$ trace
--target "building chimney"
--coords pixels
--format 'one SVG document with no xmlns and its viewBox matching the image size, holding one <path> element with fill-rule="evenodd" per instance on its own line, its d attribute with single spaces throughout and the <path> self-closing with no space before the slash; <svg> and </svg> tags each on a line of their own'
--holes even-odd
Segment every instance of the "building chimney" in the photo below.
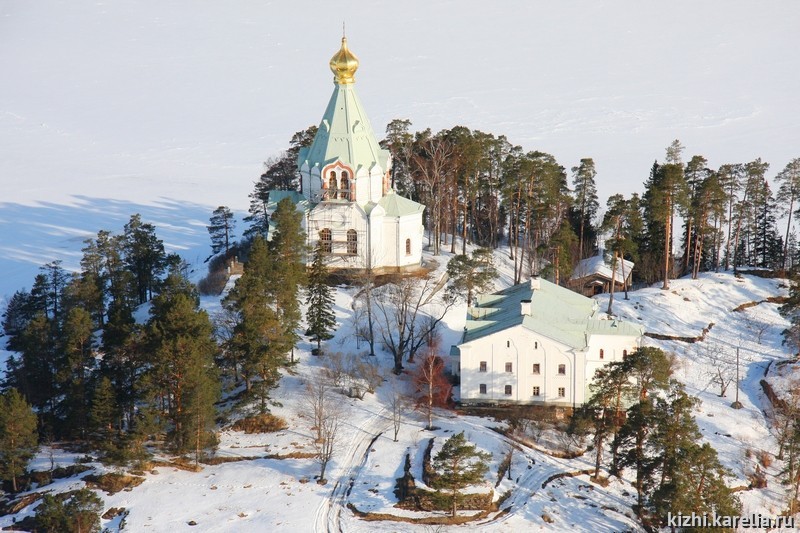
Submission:
<svg viewBox="0 0 800 533">
<path fill-rule="evenodd" d="M 530 284 L 531 289 L 535 291 L 535 290 L 539 290 L 541 289 L 540 280 L 538 276 L 533 276 L 535 277 L 531 277 Z"/>
<path fill-rule="evenodd" d="M 526 315 L 531 315 L 531 300 L 522 300 L 520 303 L 520 307 L 521 315 L 525 316 Z"/>
</svg>

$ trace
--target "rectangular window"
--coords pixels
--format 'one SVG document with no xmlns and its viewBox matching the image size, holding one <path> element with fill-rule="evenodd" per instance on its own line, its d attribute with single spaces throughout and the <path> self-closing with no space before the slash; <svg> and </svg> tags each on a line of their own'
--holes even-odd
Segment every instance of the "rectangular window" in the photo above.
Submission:
<svg viewBox="0 0 800 533">
<path fill-rule="evenodd" d="M 506 364 L 505 362 L 505 372 L 510 373 L 514 372 L 513 371 L 513 365 L 511 362 L 507 362 Z"/>
<path fill-rule="evenodd" d="M 481 361 L 479 364 L 479 372 L 487 372 L 487 362 L 485 361 Z"/>
<path fill-rule="evenodd" d="M 565 397 L 565 387 L 559 387 L 558 390 L 558 397 L 562 398 Z"/>
<path fill-rule="evenodd" d="M 486 394 L 487 392 L 487 385 L 485 384 L 480 384 L 479 387 L 479 393 L 482 394 Z"/>
<path fill-rule="evenodd" d="M 537 363 L 532 365 L 532 373 L 537 375 L 540 374 L 540 364 Z"/>
<path fill-rule="evenodd" d="M 540 396 L 540 387 L 538 386 L 534 386 L 532 391 L 532 395 L 536 397 Z"/>
<path fill-rule="evenodd" d="M 566 367 L 564 364 L 560 364 L 559 366 L 558 364 L 558 375 L 566 375 Z"/>
<path fill-rule="evenodd" d="M 508 396 L 512 395 L 512 386 L 510 385 L 505 385 L 504 391 L 506 396 L 507 394 Z"/>
</svg>

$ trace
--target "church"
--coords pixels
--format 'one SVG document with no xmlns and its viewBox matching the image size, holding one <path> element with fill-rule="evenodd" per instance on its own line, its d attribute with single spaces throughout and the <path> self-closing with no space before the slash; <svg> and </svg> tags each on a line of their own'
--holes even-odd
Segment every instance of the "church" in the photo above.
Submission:
<svg viewBox="0 0 800 533">
<path fill-rule="evenodd" d="M 424 206 L 398 194 L 391 188 L 390 176 L 392 161 L 389 151 L 380 147 L 355 88 L 355 73 L 359 65 L 358 58 L 348 49 L 346 37 L 342 37 L 341 49 L 330 59 L 330 68 L 334 76 L 334 89 L 312 144 L 300 150 L 297 163 L 300 178 L 300 191 L 270 191 L 268 211 L 273 209 L 282 198 L 289 197 L 304 214 L 304 225 L 310 250 L 319 245 L 325 253 L 328 267 L 332 269 L 395 271 L 418 267 L 421 263 L 423 229 L 422 220 Z"/>
</svg>

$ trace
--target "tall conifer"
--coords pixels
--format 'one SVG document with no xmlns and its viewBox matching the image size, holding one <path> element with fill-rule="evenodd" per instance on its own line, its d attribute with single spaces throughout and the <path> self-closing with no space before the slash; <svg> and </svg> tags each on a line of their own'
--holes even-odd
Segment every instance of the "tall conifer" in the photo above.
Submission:
<svg viewBox="0 0 800 533">
<path fill-rule="evenodd" d="M 333 310 L 334 300 L 330 288 L 327 283 L 328 279 L 328 272 L 324 261 L 325 259 L 321 246 L 319 244 L 315 247 L 312 265 L 309 271 L 306 302 L 307 306 L 306 319 L 308 327 L 306 332 L 317 345 L 317 353 L 320 352 L 322 340 L 330 339 L 336 327 L 336 319 Z"/>
</svg>

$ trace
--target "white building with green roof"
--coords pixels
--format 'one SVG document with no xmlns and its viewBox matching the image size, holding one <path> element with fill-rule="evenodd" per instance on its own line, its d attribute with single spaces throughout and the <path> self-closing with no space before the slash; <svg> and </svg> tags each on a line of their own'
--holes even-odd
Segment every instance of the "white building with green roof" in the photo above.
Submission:
<svg viewBox="0 0 800 533">
<path fill-rule="evenodd" d="M 644 332 L 642 326 L 614 319 L 608 319 L 598 311 L 598 302 L 540 278 L 534 278 L 529 281 L 495 293 L 478 297 L 474 306 L 468 309 L 467 320 L 461 342 L 451 349 L 455 372 L 460 375 L 460 398 L 462 404 L 548 404 L 574 407 L 583 404 L 588 398 L 588 387 L 597 369 L 612 361 L 620 361 L 639 346 Z"/>
<path fill-rule="evenodd" d="M 334 75 L 334 90 L 311 145 L 300 150 L 297 163 L 301 179 L 301 191 L 270 191 L 270 205 L 288 195 L 305 214 L 304 225 L 311 248 L 319 244 L 327 254 L 328 266 L 335 269 L 401 269 L 419 266 L 421 262 L 423 228 L 422 223 L 423 205 L 396 194 L 390 187 L 391 154 L 380 146 L 354 86 L 354 76 L 358 66 L 358 58 L 347 48 L 347 40 L 343 37 L 341 48 L 329 62 Z"/>
</svg>

